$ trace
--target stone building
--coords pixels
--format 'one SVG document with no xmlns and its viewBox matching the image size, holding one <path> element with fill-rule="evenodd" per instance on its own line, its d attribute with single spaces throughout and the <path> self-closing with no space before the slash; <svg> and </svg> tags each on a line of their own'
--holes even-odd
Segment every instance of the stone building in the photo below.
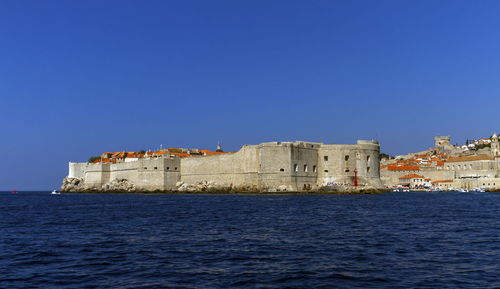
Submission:
<svg viewBox="0 0 500 289">
<path fill-rule="evenodd" d="M 499 139 L 496 133 L 495 132 L 491 138 L 491 154 L 492 156 L 496 156 L 500 155 L 500 144 Z"/>
<path fill-rule="evenodd" d="M 406 187 L 413 188 L 418 188 L 422 187 L 425 183 L 425 177 L 421 175 L 415 174 L 411 173 L 413 174 L 409 174 L 399 177 L 399 185 Z"/>
<path fill-rule="evenodd" d="M 351 145 L 331 144 L 298 141 L 294 142 L 272 142 L 255 145 L 246 145 L 236 152 L 210 155 L 198 155 L 194 154 L 187 157 L 168 153 L 154 158 L 148 157 L 140 158 L 135 161 L 122 161 L 111 163 L 69 163 L 69 178 L 81 180 L 86 187 L 98 188 L 115 180 L 126 180 L 134 185 L 138 190 L 174 190 L 182 184 L 212 183 L 222 187 L 243 188 L 251 188 L 261 191 L 273 191 L 277 190 L 298 191 L 317 189 L 321 187 L 335 185 L 353 185 L 355 178 L 361 186 L 381 186 L 379 164 L 380 144 L 376 141 L 366 141 L 360 140 L 355 144 Z"/>
<path fill-rule="evenodd" d="M 491 138 L 488 138 L 487 146 L 478 150 L 463 150 L 450 144 L 450 137 L 435 137 L 435 147 L 419 153 L 402 156 L 395 160 L 382 164 L 381 169 L 381 179 L 386 186 L 395 186 L 399 184 L 400 178 L 406 174 L 418 174 L 432 180 L 430 181 L 435 188 L 448 189 L 474 189 L 479 188 L 492 189 L 496 189 L 500 188 L 500 146 L 498 136 L 494 133 Z"/>
</svg>

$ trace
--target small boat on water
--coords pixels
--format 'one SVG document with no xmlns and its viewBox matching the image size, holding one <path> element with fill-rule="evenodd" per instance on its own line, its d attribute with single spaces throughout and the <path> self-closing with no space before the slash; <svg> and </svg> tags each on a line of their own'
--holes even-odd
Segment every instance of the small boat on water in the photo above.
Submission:
<svg viewBox="0 0 500 289">
<path fill-rule="evenodd" d="M 51 193 L 52 195 L 61 194 L 59 191 L 55 190 L 54 189 Z"/>
<path fill-rule="evenodd" d="M 13 194 L 17 194 L 17 192 L 18 191 L 14 190 L 10 193 Z"/>
</svg>

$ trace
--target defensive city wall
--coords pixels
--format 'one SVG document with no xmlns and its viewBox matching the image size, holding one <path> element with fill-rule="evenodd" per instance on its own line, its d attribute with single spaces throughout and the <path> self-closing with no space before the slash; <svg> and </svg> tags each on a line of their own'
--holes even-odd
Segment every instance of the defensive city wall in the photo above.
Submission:
<svg viewBox="0 0 500 289">
<path fill-rule="evenodd" d="M 147 157 L 127 162 L 105 163 L 69 163 L 68 180 L 77 180 L 80 186 L 98 189 L 117 180 L 125 181 L 133 185 L 135 190 L 177 190 L 202 183 L 223 187 L 231 187 L 237 189 L 249 189 L 261 191 L 300 191 L 313 190 L 330 186 L 352 186 L 355 178 L 361 186 L 381 187 L 379 164 L 380 144 L 376 141 L 360 141 L 351 145 L 328 144 L 298 141 L 294 142 L 271 142 L 254 145 L 246 145 L 236 152 L 205 156 L 182 157 L 167 154 L 157 157 Z"/>
</svg>

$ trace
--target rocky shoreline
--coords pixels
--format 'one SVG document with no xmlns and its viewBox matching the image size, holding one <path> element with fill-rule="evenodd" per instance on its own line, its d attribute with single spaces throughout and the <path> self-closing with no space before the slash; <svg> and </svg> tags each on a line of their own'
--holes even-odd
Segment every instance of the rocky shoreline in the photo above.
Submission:
<svg viewBox="0 0 500 289">
<path fill-rule="evenodd" d="M 300 191 L 295 191 L 283 185 L 275 188 L 268 188 L 264 190 L 260 189 L 255 186 L 241 186 L 223 185 L 212 182 L 200 182 L 196 184 L 186 184 L 179 181 L 176 185 L 176 189 L 168 190 L 147 190 L 136 188 L 134 184 L 125 179 L 118 180 L 116 179 L 109 183 L 104 184 L 100 188 L 85 186 L 83 179 L 77 178 L 70 178 L 66 177 L 63 181 L 61 188 L 61 192 L 66 193 L 133 193 L 156 194 L 169 194 L 190 193 L 197 194 L 201 193 L 226 194 L 381 194 L 389 190 L 366 186 L 361 187 L 343 186 L 332 186 L 322 187 L 316 190 Z"/>
</svg>

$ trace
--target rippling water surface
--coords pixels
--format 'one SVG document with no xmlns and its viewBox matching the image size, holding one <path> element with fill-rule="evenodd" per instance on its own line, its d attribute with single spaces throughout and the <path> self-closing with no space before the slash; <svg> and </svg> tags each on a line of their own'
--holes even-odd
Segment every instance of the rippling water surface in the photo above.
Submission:
<svg viewBox="0 0 500 289">
<path fill-rule="evenodd" d="M 380 195 L 185 195 L 87 194 L 51 195 L 47 192 L 22 192 L 15 195 L 5 192 L 0 194 L 0 288 L 219 288 L 500 288 L 500 193 L 392 193 Z"/>
</svg>

